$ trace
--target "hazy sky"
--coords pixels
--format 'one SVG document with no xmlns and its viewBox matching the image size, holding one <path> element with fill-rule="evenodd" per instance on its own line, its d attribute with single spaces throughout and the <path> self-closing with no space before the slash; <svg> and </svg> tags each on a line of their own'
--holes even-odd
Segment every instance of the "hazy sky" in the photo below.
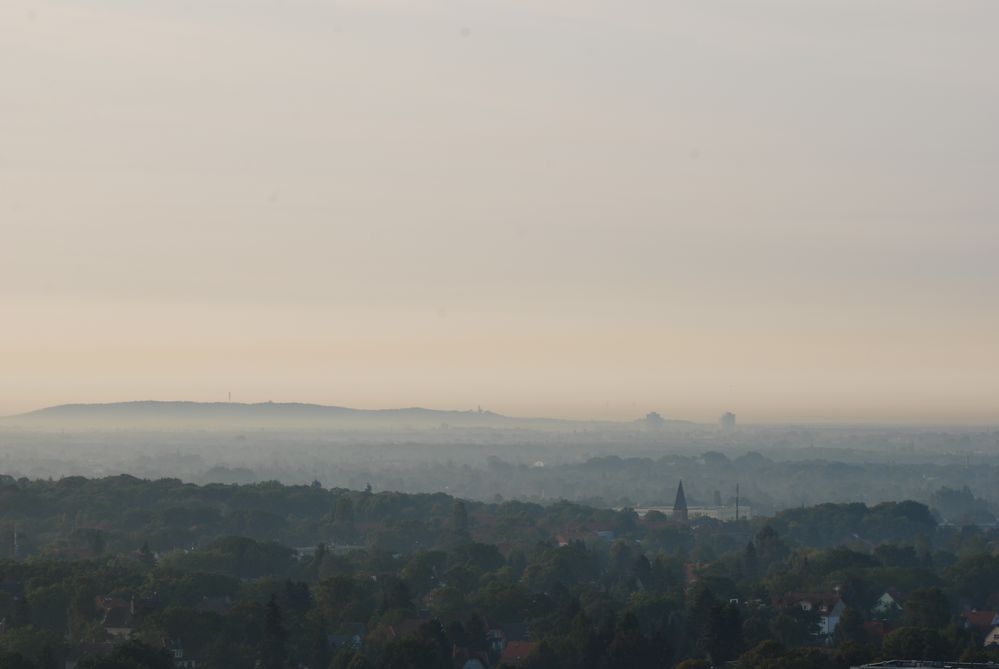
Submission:
<svg viewBox="0 0 999 669">
<path fill-rule="evenodd" d="M 727 409 L 747 420 L 999 421 L 999 2 L 891 1 L 700 2 L 553 0 L 5 0 L 0 3 L 0 414 L 63 402 L 162 399 L 307 401 L 365 407 L 487 408 L 507 413 L 630 418 L 655 409 L 668 416 L 711 420 Z"/>
</svg>

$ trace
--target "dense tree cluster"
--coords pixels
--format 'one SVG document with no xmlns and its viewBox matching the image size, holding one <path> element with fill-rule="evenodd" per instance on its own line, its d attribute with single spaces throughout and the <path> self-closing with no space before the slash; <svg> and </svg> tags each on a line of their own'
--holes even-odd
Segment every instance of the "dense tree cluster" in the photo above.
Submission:
<svg viewBox="0 0 999 669">
<path fill-rule="evenodd" d="M 204 669 L 238 667 L 335 669 L 460 667 L 473 659 L 483 664 L 572 669 L 647 666 L 692 669 L 734 662 L 742 669 L 839 668 L 880 657 L 995 659 L 965 613 L 999 608 L 999 561 L 996 531 L 939 525 L 926 507 L 912 502 L 828 505 L 790 510 L 769 519 L 724 523 L 700 518 L 687 527 L 664 518 L 570 504 L 474 503 L 445 496 L 325 490 L 318 486 L 204 486 L 116 477 L 102 480 L 16 481 L 2 489 L 4 527 L 19 527 L 19 559 L 0 562 L 0 666 L 48 669 L 74 657 L 82 669 L 173 666 L 178 657 L 194 658 Z M 803 604 L 831 599 L 837 604 L 835 628 L 828 628 L 832 612 Z M 887 592 L 896 606 L 881 606 Z"/>
</svg>

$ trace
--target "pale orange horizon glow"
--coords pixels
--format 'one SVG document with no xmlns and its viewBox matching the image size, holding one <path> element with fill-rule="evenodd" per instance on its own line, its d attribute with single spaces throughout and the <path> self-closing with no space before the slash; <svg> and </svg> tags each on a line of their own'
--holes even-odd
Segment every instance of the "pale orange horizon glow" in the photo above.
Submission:
<svg viewBox="0 0 999 669">
<path fill-rule="evenodd" d="M 310 402 L 358 407 L 487 408 L 505 414 L 628 420 L 654 410 L 673 418 L 709 421 L 731 409 L 744 422 L 831 421 L 993 424 L 999 422 L 999 162 L 999 43 L 994 38 L 996 3 L 846 2 L 681 3 L 516 2 L 180 0 L 173 2 L 7 0 L 0 10 L 0 416 L 61 403 L 160 399 Z"/>
</svg>

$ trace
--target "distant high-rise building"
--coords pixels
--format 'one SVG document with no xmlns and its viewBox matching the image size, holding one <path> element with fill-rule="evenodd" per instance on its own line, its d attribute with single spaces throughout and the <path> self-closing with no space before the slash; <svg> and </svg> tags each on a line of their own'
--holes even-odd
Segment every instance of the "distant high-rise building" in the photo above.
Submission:
<svg viewBox="0 0 999 669">
<path fill-rule="evenodd" d="M 727 412 L 720 417 L 719 422 L 722 427 L 727 430 L 731 430 L 735 428 L 736 424 L 736 415 L 731 412 Z"/>
<path fill-rule="evenodd" d="M 657 412 L 654 411 L 647 414 L 644 420 L 647 427 L 659 429 L 665 424 L 665 419 Z"/>
<path fill-rule="evenodd" d="M 685 524 L 688 524 L 688 508 L 681 479 L 678 486 L 674 505 L 673 509 L 672 520 Z"/>
</svg>

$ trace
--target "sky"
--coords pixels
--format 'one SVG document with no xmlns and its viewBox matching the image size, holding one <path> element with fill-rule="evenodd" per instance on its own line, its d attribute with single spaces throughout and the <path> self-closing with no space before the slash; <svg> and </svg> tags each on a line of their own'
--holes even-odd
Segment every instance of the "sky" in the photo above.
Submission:
<svg viewBox="0 0 999 669">
<path fill-rule="evenodd" d="M 552 0 L 4 0 L 0 5 L 0 415 L 61 403 L 153 399 L 315 402 L 367 408 L 414 406 L 577 418 L 632 419 L 654 410 L 668 417 L 711 421 L 730 409 L 744 422 L 835 421 L 999 424 L 999 41 L 994 39 L 999 3 L 886 0 L 715 2 Z"/>
</svg>

